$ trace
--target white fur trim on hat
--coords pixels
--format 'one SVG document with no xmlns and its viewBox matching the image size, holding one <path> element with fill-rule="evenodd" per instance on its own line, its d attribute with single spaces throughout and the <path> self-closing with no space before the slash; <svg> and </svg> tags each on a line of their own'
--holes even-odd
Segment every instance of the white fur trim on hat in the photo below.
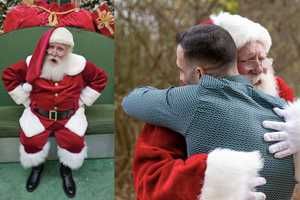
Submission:
<svg viewBox="0 0 300 200">
<path fill-rule="evenodd" d="M 247 43 L 251 41 L 257 41 L 261 42 L 264 46 L 267 54 L 272 44 L 271 37 L 269 33 L 266 28 L 265 28 L 261 25 L 252 21 L 245 17 L 243 17 L 239 15 L 233 15 L 229 13 L 225 12 L 222 12 L 217 15 L 211 15 L 210 17 L 214 24 L 220 26 L 226 30 L 230 33 L 238 49 L 242 47 Z"/>
<path fill-rule="evenodd" d="M 55 29 L 52 34 L 50 38 L 49 43 L 60 43 L 68 45 L 72 47 L 74 46 L 74 42 L 72 33 L 67 29 L 63 27 L 58 27 L 60 28 Z"/>
<path fill-rule="evenodd" d="M 25 150 L 24 146 L 21 143 L 20 146 L 20 150 L 19 148 L 20 155 L 20 159 L 21 165 L 25 168 L 27 168 L 37 166 L 43 163 L 48 155 L 50 147 L 50 143 L 48 141 L 44 146 L 42 150 L 36 153 L 27 153 Z"/>
<path fill-rule="evenodd" d="M 245 152 L 235 151 L 227 149 L 217 149 L 208 154 L 207 167 L 205 173 L 204 182 L 199 200 L 240 200 L 245 199 L 249 194 L 249 181 L 258 176 L 258 171 L 262 169 L 263 165 L 263 161 L 258 151 L 249 152 Z"/>
<path fill-rule="evenodd" d="M 85 109 L 82 107 L 80 107 L 68 121 L 65 125 L 65 127 L 76 134 L 81 137 L 84 136 L 85 133 L 87 129 L 88 124 L 87 119 L 84 112 Z"/>
<path fill-rule="evenodd" d="M 65 165 L 71 168 L 72 170 L 79 169 L 82 165 L 84 161 L 84 160 L 87 156 L 87 148 L 86 143 L 84 147 L 79 153 L 73 153 L 69 151 L 58 146 L 57 148 L 58 150 L 57 152 L 60 162 Z"/>
</svg>

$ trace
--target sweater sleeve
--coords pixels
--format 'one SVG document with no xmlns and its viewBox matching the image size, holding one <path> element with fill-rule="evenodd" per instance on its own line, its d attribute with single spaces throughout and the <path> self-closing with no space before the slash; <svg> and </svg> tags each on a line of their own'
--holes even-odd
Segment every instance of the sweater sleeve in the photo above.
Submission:
<svg viewBox="0 0 300 200">
<path fill-rule="evenodd" d="M 101 94 L 101 93 L 106 86 L 108 81 L 107 75 L 105 71 L 101 68 L 98 67 L 94 64 L 90 62 L 87 62 L 86 66 L 82 74 L 83 74 L 83 78 L 85 82 L 85 87 L 81 92 L 80 100 L 85 104 L 90 107 L 97 99 Z"/>
<path fill-rule="evenodd" d="M 197 96 L 196 98 L 197 90 L 197 86 L 170 87 L 170 88 L 162 90 L 147 86 L 149 87 L 145 87 L 137 88 L 131 92 L 124 98 L 122 102 L 122 106 L 125 112 L 130 116 L 138 119 L 145 122 L 156 125 L 165 127 L 182 134 L 185 135 L 186 131 L 189 126 L 197 106 Z"/>
</svg>

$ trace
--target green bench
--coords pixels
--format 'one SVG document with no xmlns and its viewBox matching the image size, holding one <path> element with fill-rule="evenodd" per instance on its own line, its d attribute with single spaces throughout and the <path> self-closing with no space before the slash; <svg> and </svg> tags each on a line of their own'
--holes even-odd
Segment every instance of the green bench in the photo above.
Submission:
<svg viewBox="0 0 300 200">
<path fill-rule="evenodd" d="M 83 56 L 97 65 L 103 68 L 108 73 L 109 81 L 108 85 L 102 93 L 100 97 L 93 106 L 87 107 L 86 112 L 89 125 L 86 135 L 86 140 L 89 148 L 88 153 L 88 158 L 112 158 L 114 154 L 114 88 L 113 84 L 114 70 L 114 44 L 113 40 L 98 34 L 80 29 L 73 28 L 69 28 L 73 34 L 75 43 L 74 52 Z M 20 160 L 18 151 L 19 147 L 18 134 L 19 125 L 18 121 L 23 111 L 23 106 L 17 106 L 10 97 L 7 92 L 3 87 L 2 80 L 0 86 L 0 162 L 12 162 Z M 5 34 L 0 35 L 0 69 L 1 73 L 4 68 L 16 62 L 21 59 L 25 59 L 29 55 L 31 55 L 39 38 L 49 27 L 34 27 L 15 31 Z M 56 159 L 56 145 L 51 145 L 51 149 L 49 159 Z M 51 143 L 53 143 L 54 138 L 50 138 Z"/>
</svg>

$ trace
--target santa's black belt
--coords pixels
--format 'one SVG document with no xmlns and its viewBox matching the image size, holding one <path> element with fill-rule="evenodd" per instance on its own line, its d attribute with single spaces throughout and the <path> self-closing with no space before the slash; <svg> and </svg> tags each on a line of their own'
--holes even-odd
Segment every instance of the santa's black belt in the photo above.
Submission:
<svg viewBox="0 0 300 200">
<path fill-rule="evenodd" d="M 34 111 L 43 116 L 55 121 L 58 120 L 60 120 L 68 118 L 74 113 L 74 110 L 70 109 L 72 110 L 60 111 L 52 110 L 48 111 L 41 109 L 34 109 Z"/>
</svg>

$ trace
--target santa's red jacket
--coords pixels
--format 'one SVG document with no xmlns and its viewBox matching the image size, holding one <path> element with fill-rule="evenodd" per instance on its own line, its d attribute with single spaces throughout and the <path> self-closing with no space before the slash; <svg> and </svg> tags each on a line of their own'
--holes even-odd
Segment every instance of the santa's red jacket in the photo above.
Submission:
<svg viewBox="0 0 300 200">
<path fill-rule="evenodd" d="M 200 197 L 201 191 L 204 181 L 204 177 L 207 164 L 207 154 L 196 154 L 187 158 L 185 140 L 183 136 L 179 134 L 175 134 L 171 130 L 164 128 L 146 124 L 139 136 L 136 144 L 133 165 L 134 186 L 136 193 L 136 200 L 196 200 Z M 276 77 L 279 94 L 281 97 L 289 101 L 293 101 L 295 97 L 292 88 L 291 90 L 281 77 Z"/>
<path fill-rule="evenodd" d="M 28 138 L 38 134 L 52 125 L 55 121 L 48 120 L 44 120 L 33 111 L 37 109 L 42 109 L 46 111 L 52 110 L 61 111 L 72 110 L 76 111 L 70 120 L 59 120 L 58 123 L 63 123 L 68 128 L 80 136 L 83 136 L 86 130 L 87 126 L 86 118 L 82 109 L 78 109 L 80 102 L 89 106 L 93 104 L 96 99 L 100 96 L 101 92 L 105 87 L 107 83 L 107 76 L 104 70 L 95 66 L 94 64 L 88 61 L 82 56 L 74 54 L 70 54 L 68 57 L 68 61 L 65 62 L 65 75 L 62 81 L 55 82 L 41 78 L 37 78 L 32 84 L 32 88 L 28 90 L 28 86 L 26 82 L 26 75 L 31 56 L 27 57 L 26 61 L 22 60 L 17 63 L 12 65 L 4 70 L 2 77 L 4 84 L 4 86 L 14 101 L 18 104 L 29 104 L 30 100 L 30 107 L 26 109 L 20 119 L 20 125 Z"/>
</svg>

